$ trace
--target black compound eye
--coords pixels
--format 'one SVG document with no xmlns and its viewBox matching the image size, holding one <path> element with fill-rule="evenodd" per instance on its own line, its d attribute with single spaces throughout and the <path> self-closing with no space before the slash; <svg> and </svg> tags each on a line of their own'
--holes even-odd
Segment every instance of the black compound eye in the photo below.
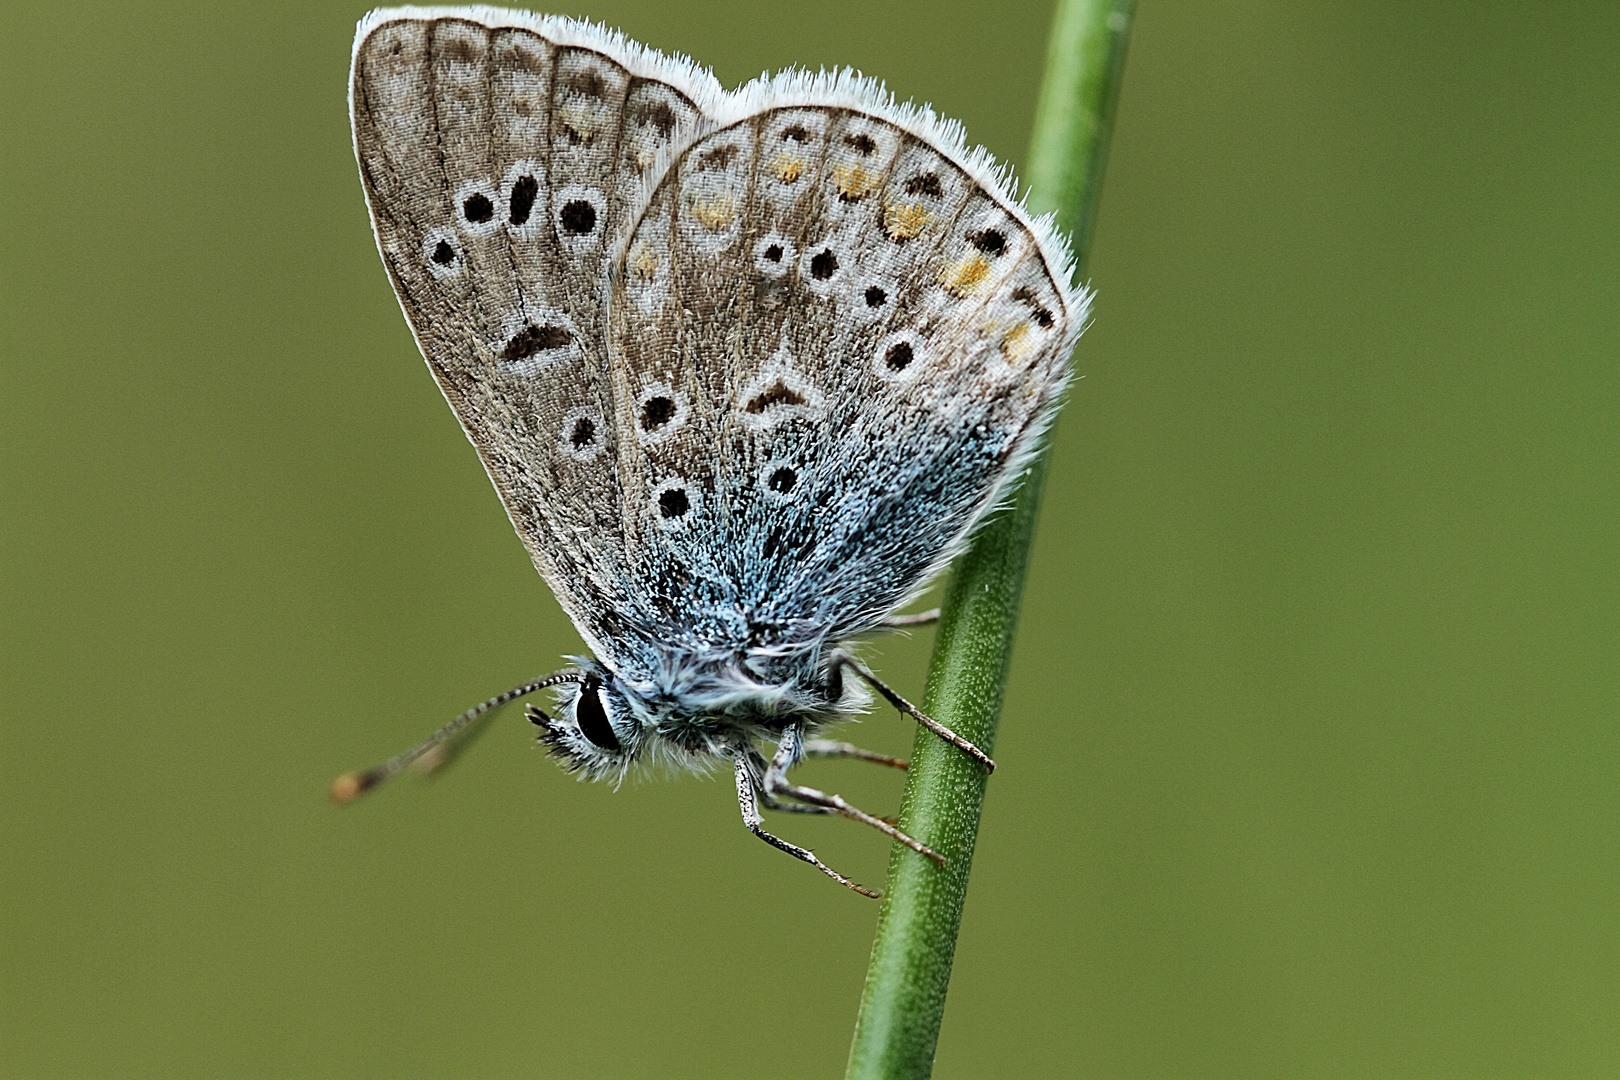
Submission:
<svg viewBox="0 0 1620 1080">
<path fill-rule="evenodd" d="M 622 747 L 609 721 L 600 697 L 601 683 L 594 676 L 586 679 L 575 704 L 575 720 L 582 735 L 592 744 L 600 749 L 608 751 L 620 751 Z"/>
</svg>

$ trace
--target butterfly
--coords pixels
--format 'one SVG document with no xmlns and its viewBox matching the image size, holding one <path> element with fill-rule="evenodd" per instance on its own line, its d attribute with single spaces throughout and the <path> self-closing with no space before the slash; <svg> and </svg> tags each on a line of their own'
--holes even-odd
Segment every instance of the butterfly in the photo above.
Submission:
<svg viewBox="0 0 1620 1080">
<path fill-rule="evenodd" d="M 569 771 L 615 780 L 640 761 L 732 766 L 743 820 L 754 834 L 864 895 L 876 895 L 764 828 L 762 809 L 837 814 L 869 824 L 931 859 L 944 859 L 891 823 L 787 776 L 807 754 L 893 760 L 816 736 L 870 703 L 872 690 L 991 769 L 989 757 L 887 687 L 855 654 L 860 639 L 928 618 L 898 615 L 947 565 L 1022 473 L 1058 410 L 1090 296 L 1072 283 L 1069 250 L 1048 219 L 1031 217 L 1013 195 L 1014 181 L 982 149 L 966 149 L 960 128 L 852 73 L 784 73 L 727 93 L 707 71 L 585 22 L 483 8 L 398 8 L 369 13 L 356 29 L 350 98 L 355 150 L 380 254 L 422 355 L 478 454 L 523 544 L 592 654 L 472 709 L 425 743 L 372 770 L 339 778 L 332 795 L 344 802 L 443 745 L 493 707 L 549 687 L 559 696 L 555 713 L 528 706 L 541 740 Z"/>
</svg>

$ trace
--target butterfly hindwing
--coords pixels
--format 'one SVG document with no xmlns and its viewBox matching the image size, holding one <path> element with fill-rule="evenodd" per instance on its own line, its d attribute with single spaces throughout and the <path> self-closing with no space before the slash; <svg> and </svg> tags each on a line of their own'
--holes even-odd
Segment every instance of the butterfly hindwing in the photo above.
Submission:
<svg viewBox="0 0 1620 1080">
<path fill-rule="evenodd" d="M 733 607 L 754 642 L 836 639 L 868 628 L 916 591 L 959 547 L 968 532 L 1016 476 L 1058 404 L 1087 297 L 1068 284 L 1066 256 L 1045 225 L 1027 219 L 984 161 L 960 151 L 953 132 L 928 117 L 895 109 L 861 84 L 827 84 L 763 95 L 757 108 L 686 147 L 660 180 L 624 244 L 613 297 L 610 355 L 621 419 L 621 486 L 650 572 L 641 576 L 659 608 Z M 658 595 L 658 578 L 675 583 L 682 595 Z M 649 415 L 649 401 L 669 402 Z"/>
</svg>

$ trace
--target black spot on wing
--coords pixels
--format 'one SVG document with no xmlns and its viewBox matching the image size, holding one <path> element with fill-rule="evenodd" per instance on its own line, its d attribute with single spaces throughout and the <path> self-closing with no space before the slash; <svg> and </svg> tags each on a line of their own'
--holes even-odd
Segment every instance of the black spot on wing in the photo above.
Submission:
<svg viewBox="0 0 1620 1080">
<path fill-rule="evenodd" d="M 595 207 L 587 200 L 577 199 L 569 202 L 562 208 L 560 219 L 564 229 L 570 234 L 583 235 L 590 233 L 596 225 L 597 215 Z"/>
<path fill-rule="evenodd" d="M 937 198 L 943 196 L 943 188 L 939 177 L 933 173 L 924 173 L 909 178 L 904 185 L 905 193 L 913 195 L 925 195 Z"/>
<path fill-rule="evenodd" d="M 554 325 L 538 326 L 530 324 L 513 336 L 500 353 L 502 361 L 513 362 L 523 360 L 542 352 L 564 348 L 572 342 L 572 335 L 563 327 Z"/>
<path fill-rule="evenodd" d="M 643 431 L 650 432 L 662 427 L 674 417 L 677 411 L 676 401 L 666 396 L 653 396 L 643 406 L 640 417 L 640 423 Z"/>
<path fill-rule="evenodd" d="M 515 226 L 522 226 L 528 222 L 538 194 L 538 183 L 534 176 L 522 176 L 514 183 L 509 202 L 509 223 Z"/>
<path fill-rule="evenodd" d="M 766 409 L 779 406 L 805 405 L 805 398 L 779 381 L 752 397 L 745 405 L 745 412 L 756 415 L 763 413 Z"/>
</svg>

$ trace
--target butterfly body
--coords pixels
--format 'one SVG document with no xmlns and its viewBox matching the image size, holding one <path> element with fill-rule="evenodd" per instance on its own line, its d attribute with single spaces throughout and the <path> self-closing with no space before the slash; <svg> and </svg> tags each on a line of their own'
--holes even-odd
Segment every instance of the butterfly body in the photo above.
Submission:
<svg viewBox="0 0 1620 1080">
<path fill-rule="evenodd" d="M 1070 284 L 1067 250 L 1046 221 L 1028 217 L 988 155 L 963 148 L 958 129 L 852 75 L 783 75 L 727 94 L 703 71 L 582 23 L 490 9 L 404 9 L 371 13 L 357 31 L 351 98 L 356 150 L 381 253 L 424 357 L 478 452 L 528 552 L 592 651 L 564 679 L 560 715 L 535 714 L 544 740 L 567 765 L 591 776 L 615 776 L 648 755 L 693 765 L 732 760 L 747 817 L 750 787 L 769 801 L 810 734 L 865 704 L 865 682 L 900 704 L 848 651 L 921 592 L 1011 488 L 1055 415 L 1089 297 Z M 781 768 L 761 766 L 760 742 L 776 741 Z"/>
</svg>

